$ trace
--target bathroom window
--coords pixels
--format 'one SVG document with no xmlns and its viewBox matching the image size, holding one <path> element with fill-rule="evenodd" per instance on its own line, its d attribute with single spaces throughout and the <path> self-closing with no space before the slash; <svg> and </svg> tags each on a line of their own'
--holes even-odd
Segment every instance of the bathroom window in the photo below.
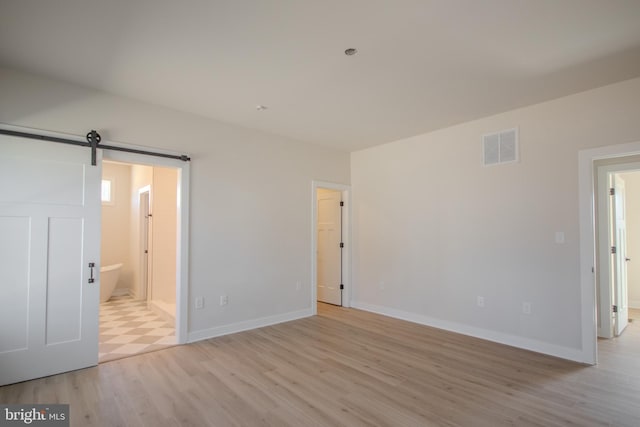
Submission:
<svg viewBox="0 0 640 427">
<path fill-rule="evenodd" d="M 101 199 L 103 204 L 108 205 L 114 205 L 113 184 L 113 179 L 103 179 L 101 187 Z"/>
</svg>

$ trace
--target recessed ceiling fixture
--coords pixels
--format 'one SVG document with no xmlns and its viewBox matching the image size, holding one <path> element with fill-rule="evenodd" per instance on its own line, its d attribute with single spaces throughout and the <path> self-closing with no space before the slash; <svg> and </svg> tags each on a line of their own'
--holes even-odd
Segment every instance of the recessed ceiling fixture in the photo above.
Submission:
<svg viewBox="0 0 640 427">
<path fill-rule="evenodd" d="M 262 111 L 267 109 L 269 107 L 262 105 L 257 105 L 256 108 L 257 111 Z"/>
<path fill-rule="evenodd" d="M 357 49 L 353 48 L 349 48 L 344 51 L 345 55 L 350 56 L 352 56 L 356 54 L 357 53 Z"/>
</svg>

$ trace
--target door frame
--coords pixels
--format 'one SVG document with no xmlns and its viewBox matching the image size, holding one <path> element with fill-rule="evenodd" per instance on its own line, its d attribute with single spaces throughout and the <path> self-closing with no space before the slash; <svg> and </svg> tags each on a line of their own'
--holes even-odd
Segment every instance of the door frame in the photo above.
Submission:
<svg viewBox="0 0 640 427">
<path fill-rule="evenodd" d="M 351 237 L 351 187 L 347 185 L 323 181 L 312 180 L 311 196 L 312 202 L 311 219 L 311 302 L 312 314 L 317 315 L 317 224 L 317 214 L 318 210 L 317 195 L 317 189 L 327 189 L 341 192 L 342 200 L 344 203 L 342 214 L 342 238 L 344 245 L 344 249 L 342 252 L 342 278 L 344 287 L 342 295 L 342 307 L 351 307 L 352 290 L 351 271 L 351 256 L 352 252 Z"/>
<path fill-rule="evenodd" d="M 596 237 L 599 230 L 596 221 L 596 180 L 597 169 L 593 163 L 597 160 L 610 159 L 614 162 L 621 164 L 632 162 L 634 160 L 624 161 L 628 157 L 640 155 L 640 142 L 634 142 L 581 150 L 578 154 L 579 198 L 580 249 L 581 331 L 581 338 L 580 361 L 592 365 L 597 364 L 597 344 L 598 328 L 597 307 L 598 301 L 597 294 L 599 281 L 597 279 L 599 272 L 596 264 L 598 247 Z"/>
<path fill-rule="evenodd" d="M 177 220 L 178 224 L 176 244 L 176 309 L 175 318 L 176 340 L 179 345 L 187 342 L 188 328 L 188 298 L 189 278 L 188 274 L 189 258 L 189 229 L 190 185 L 190 163 L 179 160 L 128 152 L 108 150 L 103 150 L 103 160 L 109 160 L 133 164 L 140 164 L 149 166 L 168 167 L 178 169 Z M 133 145 L 108 142 L 109 145 L 115 145 L 134 149 L 141 148 Z"/>
<path fill-rule="evenodd" d="M 142 207 L 144 196 L 146 194 L 147 204 L 146 210 L 141 208 L 138 214 L 139 226 L 139 231 L 138 235 L 141 259 L 139 268 L 142 278 L 140 289 L 141 293 L 140 298 L 146 301 L 150 300 L 152 296 L 150 283 L 152 279 L 152 232 L 150 223 L 148 217 L 151 213 L 151 186 L 147 185 L 138 190 L 138 206 Z M 147 254 L 144 253 L 144 246 L 147 246 Z M 146 263 L 145 261 L 146 254 Z"/>
</svg>

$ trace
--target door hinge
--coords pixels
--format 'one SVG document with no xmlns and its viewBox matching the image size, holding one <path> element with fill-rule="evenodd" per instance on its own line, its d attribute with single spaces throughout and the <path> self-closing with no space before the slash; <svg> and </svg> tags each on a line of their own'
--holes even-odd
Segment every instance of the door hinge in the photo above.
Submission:
<svg viewBox="0 0 640 427">
<path fill-rule="evenodd" d="M 340 203 L 341 208 L 343 205 L 344 207 L 344 203 L 342 200 Z"/>
<path fill-rule="evenodd" d="M 342 284 L 340 284 L 340 289 L 343 290 L 344 289 L 344 285 Z"/>
<path fill-rule="evenodd" d="M 344 244 L 342 241 L 340 244 L 340 248 L 344 248 Z"/>
<path fill-rule="evenodd" d="M 609 194 L 612 196 L 615 196 L 615 188 L 610 188 Z"/>
<path fill-rule="evenodd" d="M 613 246 L 611 248 L 611 254 L 616 254 L 617 252 L 616 248 L 617 247 Z"/>
<path fill-rule="evenodd" d="M 618 312 L 618 307 L 617 305 L 613 305 L 613 312 L 616 313 Z"/>
</svg>

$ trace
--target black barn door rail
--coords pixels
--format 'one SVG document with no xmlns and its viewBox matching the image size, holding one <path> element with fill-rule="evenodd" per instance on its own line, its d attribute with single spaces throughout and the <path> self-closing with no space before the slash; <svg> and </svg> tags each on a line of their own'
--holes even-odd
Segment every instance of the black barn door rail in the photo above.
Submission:
<svg viewBox="0 0 640 427">
<path fill-rule="evenodd" d="M 123 147 L 104 145 L 99 145 L 101 141 L 101 136 L 94 130 L 90 131 L 86 137 L 87 141 L 81 141 L 44 135 L 41 135 L 4 129 L 0 129 L 0 134 L 33 139 L 82 146 L 91 148 L 92 165 L 96 166 L 96 153 L 98 148 L 103 149 L 140 154 L 173 159 L 184 161 L 191 161 L 190 157 L 183 155 L 175 155 L 135 149 Z"/>
</svg>

